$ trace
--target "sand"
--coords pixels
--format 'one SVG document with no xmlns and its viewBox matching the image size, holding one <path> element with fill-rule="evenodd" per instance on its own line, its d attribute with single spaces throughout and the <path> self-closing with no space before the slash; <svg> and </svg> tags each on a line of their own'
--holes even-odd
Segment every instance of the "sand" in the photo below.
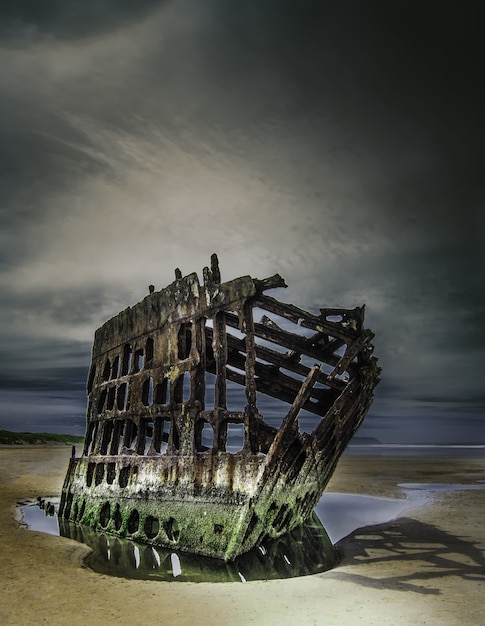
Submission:
<svg viewBox="0 0 485 626">
<path fill-rule="evenodd" d="M 339 543 L 342 561 L 336 569 L 317 575 L 283 580 L 217 584 L 199 583 L 176 583 L 128 580 L 101 575 L 83 566 L 83 559 L 90 549 L 72 540 L 25 530 L 14 518 L 16 502 L 42 494 L 46 496 L 59 494 L 71 449 L 33 447 L 0 449 L 0 624 L 9 625 L 49 624 L 53 625 L 164 624 L 171 626 L 216 624 L 269 626 L 354 624 L 385 625 L 415 624 L 440 625 L 476 625 L 485 624 L 485 490 L 436 492 L 432 504 L 403 512 L 403 517 L 381 525 L 360 529 Z M 347 456 L 342 458 L 329 487 L 331 491 L 395 497 L 403 497 L 398 483 L 430 482 L 472 484 L 485 479 L 485 459 L 396 458 Z"/>
</svg>

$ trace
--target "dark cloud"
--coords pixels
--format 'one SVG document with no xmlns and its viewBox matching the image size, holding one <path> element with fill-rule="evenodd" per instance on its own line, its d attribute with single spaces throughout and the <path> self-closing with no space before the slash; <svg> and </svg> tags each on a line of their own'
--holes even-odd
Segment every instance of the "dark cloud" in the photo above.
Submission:
<svg viewBox="0 0 485 626">
<path fill-rule="evenodd" d="M 143 18 L 146 13 L 160 6 L 166 0 L 140 0 L 135 3 L 125 0 L 3 0 L 0 7 L 0 36 L 9 39 L 13 39 L 28 35 L 32 37 L 51 36 L 63 39 L 98 36 L 105 31 L 109 31 L 130 23 L 134 20 Z"/>
<path fill-rule="evenodd" d="M 484 409 L 480 368 L 485 352 L 483 275 L 485 240 L 483 163 L 484 53 L 480 2 L 318 2 L 311 0 L 249 0 L 232 4 L 224 0 L 172 0 L 168 2 L 4 2 L 0 8 L 0 208 L 2 220 L 0 267 L 3 391 L 25 389 L 42 396 L 42 417 L 51 401 L 74 420 L 85 400 L 82 385 L 94 329 L 110 316 L 143 297 L 150 282 L 160 288 L 171 281 L 176 265 L 186 273 L 203 268 L 213 250 L 219 253 L 224 279 L 247 272 L 260 277 L 279 271 L 291 286 L 281 297 L 316 311 L 323 304 L 353 306 L 366 302 L 368 324 L 376 333 L 376 352 L 383 366 L 383 377 L 366 427 L 385 433 L 386 440 L 431 436 L 439 413 L 446 416 L 448 438 L 464 429 L 481 437 Z M 26 398 L 24 415 L 33 421 L 31 400 Z"/>
<path fill-rule="evenodd" d="M 18 372 L 4 374 L 0 383 L 0 389 L 4 389 L 21 391 L 26 389 L 30 392 L 36 392 L 57 391 L 66 388 L 70 390 L 72 396 L 77 398 L 85 391 L 88 367 L 60 367 L 56 368 L 44 368 L 41 370 L 34 371 L 27 369 L 22 371 L 20 376 Z M 48 396 L 55 399 L 55 394 Z"/>
</svg>

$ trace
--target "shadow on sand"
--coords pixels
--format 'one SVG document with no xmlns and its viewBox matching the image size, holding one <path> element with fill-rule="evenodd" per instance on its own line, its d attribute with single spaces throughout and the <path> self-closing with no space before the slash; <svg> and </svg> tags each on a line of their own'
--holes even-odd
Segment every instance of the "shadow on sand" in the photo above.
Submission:
<svg viewBox="0 0 485 626">
<path fill-rule="evenodd" d="M 438 579 L 450 576 L 460 577 L 465 580 L 485 581 L 485 554 L 475 543 L 444 531 L 435 526 L 417 521 L 410 518 L 401 518 L 396 522 L 382 524 L 357 530 L 336 545 L 341 555 L 340 566 L 366 566 L 367 574 L 351 573 L 335 570 L 334 575 L 341 579 L 372 588 L 408 591 L 423 594 L 441 595 L 440 589 L 423 585 Z M 385 575 L 392 571 L 392 575 Z"/>
</svg>

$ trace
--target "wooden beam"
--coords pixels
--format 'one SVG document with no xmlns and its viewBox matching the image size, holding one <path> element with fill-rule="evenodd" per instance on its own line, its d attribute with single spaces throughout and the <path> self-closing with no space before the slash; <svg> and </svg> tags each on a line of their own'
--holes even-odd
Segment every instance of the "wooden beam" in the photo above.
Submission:
<svg viewBox="0 0 485 626">
<path fill-rule="evenodd" d="M 362 350 L 366 344 L 375 336 L 370 330 L 365 330 L 360 337 L 351 344 L 347 346 L 346 352 L 341 358 L 329 376 L 329 379 L 333 380 L 336 376 L 341 374 L 348 369 L 353 360 Z"/>
</svg>

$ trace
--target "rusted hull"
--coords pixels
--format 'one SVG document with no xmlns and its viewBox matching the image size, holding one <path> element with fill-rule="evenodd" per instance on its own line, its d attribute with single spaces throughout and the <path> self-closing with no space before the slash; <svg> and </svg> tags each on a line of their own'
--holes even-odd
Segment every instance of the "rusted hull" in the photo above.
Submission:
<svg viewBox="0 0 485 626">
<path fill-rule="evenodd" d="M 373 334 L 363 328 L 363 309 L 322 309 L 318 316 L 270 298 L 263 291 L 285 283 L 278 275 L 262 281 L 245 277 L 221 284 L 216 257 L 212 257 L 212 269 L 204 269 L 204 285 L 200 285 L 195 274 L 182 278 L 178 272 L 176 282 L 160 292 L 151 291 L 143 301 L 113 318 L 96 332 L 88 390 L 89 398 L 85 446 L 81 457 L 71 459 L 61 498 L 60 514 L 63 518 L 135 540 L 230 561 L 263 541 L 288 533 L 311 515 L 342 453 L 368 409 L 379 373 L 370 342 Z M 266 423 L 257 408 L 258 393 L 277 397 L 291 405 L 278 430 Z M 228 407 L 227 381 L 245 387 L 245 406 Z M 299 432 L 298 415 L 302 408 L 321 418 L 311 434 Z M 241 433 L 240 450 L 231 453 L 231 428 Z M 208 407 L 207 376 L 212 375 L 213 394 Z M 254 320 L 254 312 L 263 313 L 261 321 Z"/>
</svg>

